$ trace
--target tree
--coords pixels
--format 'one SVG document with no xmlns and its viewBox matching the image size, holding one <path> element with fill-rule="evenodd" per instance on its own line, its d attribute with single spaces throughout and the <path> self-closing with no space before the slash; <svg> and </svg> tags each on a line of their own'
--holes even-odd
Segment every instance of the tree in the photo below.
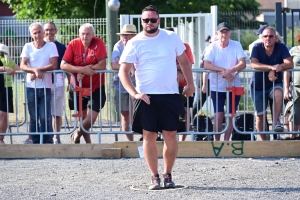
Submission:
<svg viewBox="0 0 300 200">
<path fill-rule="evenodd" d="M 22 19 L 51 19 L 74 18 L 94 18 L 94 7 L 96 1 L 96 18 L 105 18 L 105 1 L 89 0 L 13 0 L 4 0 L 2 1 L 8 3 L 13 10 L 17 14 L 17 18 Z M 253 10 L 257 10 L 259 5 L 255 0 L 179 0 L 169 0 L 165 1 L 157 0 L 142 1 L 128 0 L 120 0 L 121 6 L 119 10 L 119 14 L 139 14 L 144 7 L 151 4 L 156 6 L 162 14 L 177 13 L 196 13 L 201 12 L 205 13 L 210 12 L 210 5 L 218 5 L 219 11 L 234 11 Z"/>
</svg>

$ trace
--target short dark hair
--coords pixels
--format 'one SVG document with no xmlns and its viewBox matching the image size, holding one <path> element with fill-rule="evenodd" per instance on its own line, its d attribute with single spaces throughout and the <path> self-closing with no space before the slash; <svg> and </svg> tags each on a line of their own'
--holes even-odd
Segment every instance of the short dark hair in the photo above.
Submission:
<svg viewBox="0 0 300 200">
<path fill-rule="evenodd" d="M 150 6 L 146 6 L 142 11 L 142 13 L 146 11 L 154 11 L 158 14 L 156 15 L 159 15 L 158 9 L 154 6 L 152 5 L 148 5 Z"/>
<path fill-rule="evenodd" d="M 166 27 L 163 29 L 170 31 L 175 32 L 173 28 L 171 27 Z"/>
<path fill-rule="evenodd" d="M 52 24 L 56 30 L 56 26 L 54 22 L 53 21 L 49 21 L 49 22 L 44 23 L 47 24 Z"/>
</svg>

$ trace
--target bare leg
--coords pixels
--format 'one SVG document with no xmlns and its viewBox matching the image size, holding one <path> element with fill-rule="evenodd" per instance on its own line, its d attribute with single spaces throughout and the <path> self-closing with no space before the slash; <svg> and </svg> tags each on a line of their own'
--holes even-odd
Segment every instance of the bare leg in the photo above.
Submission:
<svg viewBox="0 0 300 200">
<path fill-rule="evenodd" d="M 290 125 L 289 128 L 290 126 L 290 131 L 299 131 L 300 127 L 300 125 L 296 125 L 291 122 L 290 121 Z M 297 137 L 298 134 L 290 134 L 290 138 L 292 139 L 296 137 Z"/>
<path fill-rule="evenodd" d="M 227 131 L 225 131 L 224 140 L 225 141 L 229 141 L 233 130 L 232 117 L 229 117 L 229 125 Z"/>
<path fill-rule="evenodd" d="M 178 145 L 176 137 L 177 133 L 177 131 L 167 131 L 163 130 L 164 144 L 163 152 L 164 168 L 164 174 L 168 173 L 172 173 L 172 169 L 174 165 L 178 150 Z"/>
<path fill-rule="evenodd" d="M 55 132 L 59 132 L 61 131 L 62 121 L 62 117 L 60 116 L 52 116 L 52 123 L 53 131 Z M 59 136 L 56 134 L 55 133 L 53 139 L 56 140 L 57 140 Z"/>
<path fill-rule="evenodd" d="M 222 126 L 224 115 L 224 113 L 222 112 L 217 112 L 219 113 L 215 113 L 214 122 L 214 130 L 215 132 L 219 132 L 222 131 Z M 215 137 L 215 141 L 220 141 L 221 134 L 220 136 L 220 134 L 216 134 Z"/>
<path fill-rule="evenodd" d="M 258 132 L 264 131 L 263 128 L 263 126 L 265 122 L 265 117 L 262 113 L 262 115 L 257 115 L 256 118 L 256 128 Z M 267 136 L 264 134 L 260 134 L 260 137 L 262 141 L 267 140 Z"/>
<path fill-rule="evenodd" d="M 130 118 L 129 111 L 121 111 L 121 117 L 122 127 L 122 131 L 129 131 Z M 133 134 L 126 134 L 126 139 L 129 141 L 133 141 Z"/>
<path fill-rule="evenodd" d="M 98 115 L 98 112 L 88 109 L 88 111 L 86 110 L 83 111 L 83 120 L 82 124 L 85 130 L 89 130 L 96 120 Z M 76 141 L 78 141 L 82 135 L 84 138 L 86 143 L 91 143 L 91 141 L 90 134 L 86 133 L 79 127 L 77 134 L 74 135 L 75 142 Z"/>
<path fill-rule="evenodd" d="M 184 130 L 189 131 L 190 123 L 190 109 L 186 107 L 184 107 L 186 115 L 185 116 L 185 125 L 186 129 Z M 185 140 L 187 136 L 186 134 L 180 134 L 179 137 L 179 141 L 185 141 Z"/>
<path fill-rule="evenodd" d="M 143 150 L 146 162 L 150 171 L 151 175 L 155 175 L 158 174 L 158 156 L 156 142 L 157 137 L 157 133 L 144 130 L 143 131 Z"/>
<path fill-rule="evenodd" d="M 7 116 L 8 118 L 8 113 L 1 111 L 0 112 L 0 133 L 6 133 L 8 125 Z M 4 140 L 4 136 L 0 136 L 0 141 L 3 141 Z"/>
<path fill-rule="evenodd" d="M 274 92 L 275 100 L 274 98 L 273 108 L 275 111 L 273 118 L 273 129 L 274 131 L 274 126 L 276 125 L 278 120 L 280 116 L 280 114 L 282 110 L 282 102 L 283 94 L 281 89 L 277 88 L 275 88 Z M 273 93 L 269 96 L 272 98 L 273 98 Z"/>
</svg>

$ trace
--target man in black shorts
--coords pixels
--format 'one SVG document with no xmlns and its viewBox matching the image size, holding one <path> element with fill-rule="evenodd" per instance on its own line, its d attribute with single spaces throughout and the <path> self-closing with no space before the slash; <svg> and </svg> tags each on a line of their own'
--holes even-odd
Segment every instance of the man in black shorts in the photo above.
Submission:
<svg viewBox="0 0 300 200">
<path fill-rule="evenodd" d="M 73 86 L 78 86 L 80 81 L 82 82 L 82 88 L 87 88 L 91 89 L 90 96 L 84 97 L 82 100 L 82 106 L 83 120 L 82 125 L 85 130 L 89 130 L 96 120 L 98 116 L 99 111 L 103 108 L 106 100 L 104 84 L 105 82 L 103 73 L 101 74 L 95 72 L 95 70 L 102 70 L 106 69 L 106 60 L 107 56 L 106 52 L 106 48 L 103 41 L 101 39 L 94 36 L 95 30 L 92 24 L 87 23 L 82 25 L 79 29 L 79 38 L 72 40 L 67 47 L 66 51 L 63 57 L 61 64 L 61 69 L 73 73 L 75 77 L 71 77 L 71 82 Z M 71 133 L 71 143 L 80 143 L 80 137 L 83 136 L 86 143 L 91 143 L 90 134 L 87 133 L 79 127 L 77 133 Z M 69 103 L 70 109 L 74 109 L 73 92 L 69 96 Z M 77 96 L 77 103 L 79 102 Z M 78 109 L 78 103 L 77 106 Z"/>
<path fill-rule="evenodd" d="M 160 189 L 160 180 L 158 172 L 158 156 L 156 142 L 158 132 L 161 131 L 164 138 L 164 147 L 163 151 L 164 163 L 164 173 L 163 175 L 165 188 L 173 188 L 175 185 L 172 180 L 171 172 L 177 155 L 178 148 L 176 136 L 179 123 L 179 118 L 184 118 L 185 113 L 183 105 L 178 92 L 177 74 L 176 59 L 177 59 L 187 82 L 187 86 L 183 93 L 187 97 L 192 95 L 195 90 L 190 64 L 185 54 L 185 47 L 182 41 L 175 33 L 158 28 L 160 20 L 158 11 L 153 5 L 143 8 L 141 21 L 143 27 L 143 31 L 130 40 L 128 42 L 119 61 L 121 65 L 119 72 L 120 79 L 127 92 L 136 99 L 134 107 L 133 131 L 137 131 L 142 129 L 143 137 L 143 152 L 151 174 L 151 181 L 150 190 Z M 129 76 L 129 72 L 132 67 L 132 63 L 135 63 L 136 73 L 136 88 L 133 86 Z"/>
</svg>

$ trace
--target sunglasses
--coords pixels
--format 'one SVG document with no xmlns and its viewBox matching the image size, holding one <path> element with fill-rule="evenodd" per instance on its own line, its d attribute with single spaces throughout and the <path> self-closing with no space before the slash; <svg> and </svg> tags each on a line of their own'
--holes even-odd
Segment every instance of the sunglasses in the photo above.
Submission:
<svg viewBox="0 0 300 200">
<path fill-rule="evenodd" d="M 158 19 L 159 18 L 146 18 L 141 20 L 145 23 L 149 23 L 149 21 L 152 23 L 156 23 Z"/>
<path fill-rule="evenodd" d="M 275 36 L 273 35 L 263 35 L 264 38 L 273 38 Z"/>
</svg>

